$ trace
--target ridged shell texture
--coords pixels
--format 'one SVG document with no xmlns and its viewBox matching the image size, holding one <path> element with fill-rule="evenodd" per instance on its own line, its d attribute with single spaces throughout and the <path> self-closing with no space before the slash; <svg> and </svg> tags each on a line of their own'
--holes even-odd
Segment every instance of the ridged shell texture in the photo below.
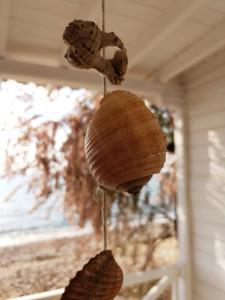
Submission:
<svg viewBox="0 0 225 300">
<path fill-rule="evenodd" d="M 101 106 L 92 119 L 88 128 L 85 140 L 85 151 L 87 162 L 89 165 L 91 173 L 99 184 L 109 189 L 126 191 L 132 194 L 137 194 L 145 183 L 150 179 L 153 174 L 158 173 L 164 164 L 166 149 L 166 139 L 159 125 L 158 119 L 146 106 L 144 102 L 137 96 L 131 92 L 118 90 L 108 94 L 103 98 Z"/>
<path fill-rule="evenodd" d="M 82 270 L 78 272 L 74 278 L 70 280 L 69 285 L 65 289 L 65 291 L 60 300 L 112 300 L 118 293 L 121 288 L 123 281 L 123 275 L 122 271 L 120 267 L 115 260 L 112 254 L 111 250 L 105 250 L 97 255 L 93 258 L 84 266 Z"/>
</svg>

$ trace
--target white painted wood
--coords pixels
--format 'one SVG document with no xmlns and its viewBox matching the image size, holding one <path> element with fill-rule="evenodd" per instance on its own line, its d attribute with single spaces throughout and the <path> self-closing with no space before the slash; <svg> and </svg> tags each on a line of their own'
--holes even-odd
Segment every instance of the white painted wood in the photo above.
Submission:
<svg viewBox="0 0 225 300">
<path fill-rule="evenodd" d="M 29 295 L 21 297 L 13 298 L 10 299 L 13 300 L 59 300 L 64 290 L 65 289 L 56 289 L 58 290 L 53 290 L 45 292 Z"/>
<path fill-rule="evenodd" d="M 222 136 L 221 140 L 217 133 L 213 134 L 213 137 L 210 136 L 212 135 L 207 133 L 207 142 L 204 143 L 206 144 L 200 145 L 198 144 L 193 147 L 190 146 L 189 149 L 191 156 L 190 162 L 194 164 L 197 164 L 198 162 L 207 164 L 211 167 L 212 172 L 217 163 L 218 164 L 223 163 L 225 162 L 225 154 L 223 150 L 223 144 L 225 144 L 225 136 Z M 221 134 L 225 134 L 225 131 L 222 127 Z M 219 140 L 220 144 L 221 145 L 216 145 L 216 144 Z"/>
<path fill-rule="evenodd" d="M 201 222 L 205 222 L 211 224 L 216 224 L 220 225 L 225 226 L 225 215 L 223 211 L 218 212 L 218 210 L 217 206 L 212 204 L 213 200 L 213 199 L 210 200 L 212 201 L 208 203 L 205 201 L 199 201 L 199 198 L 197 198 L 193 197 L 192 205 L 193 211 L 193 219 Z M 201 196 L 203 195 L 198 195 Z"/>
<path fill-rule="evenodd" d="M 182 110 L 177 110 L 175 116 L 175 138 L 177 161 L 177 174 L 176 172 L 177 180 L 177 206 L 178 228 L 178 235 L 180 251 L 179 262 L 183 267 L 178 281 L 178 300 L 192 300 L 192 292 L 191 259 L 191 224 L 189 196 L 189 183 L 188 170 L 189 172 L 188 164 L 187 139 L 186 141 L 187 129 L 186 125 L 187 117 L 185 107 L 183 106 Z"/>
<path fill-rule="evenodd" d="M 218 240 L 222 242 L 225 242 L 224 227 L 224 226 L 225 225 L 212 222 L 213 223 L 209 223 L 205 221 L 201 221 L 197 219 L 192 218 L 193 226 L 193 231 L 191 231 L 195 234 L 201 235 L 202 237 L 209 238 L 213 240 L 217 239 Z"/>
<path fill-rule="evenodd" d="M 197 86 L 199 81 L 200 85 L 203 81 L 204 83 L 204 78 L 210 73 L 215 71 L 223 66 L 225 62 L 225 50 L 224 48 L 220 50 L 222 51 L 217 52 L 211 56 L 211 59 L 206 59 L 202 61 L 200 69 L 197 64 L 197 66 L 192 67 L 189 71 L 185 72 L 185 86 L 187 89 L 188 94 L 189 92 L 191 93 L 195 91 L 196 90 L 192 88 L 196 86 L 196 80 L 197 82 Z M 210 78 L 214 78 L 214 76 Z"/>
<path fill-rule="evenodd" d="M 35 294 L 30 295 L 16 298 L 8 299 L 9 300 L 60 300 L 60 298 L 64 290 L 65 289 L 56 289 L 58 290 L 54 290 L 46 292 Z M 124 300 L 126 299 L 120 296 L 118 296 L 114 299 L 117 300 Z"/>
<path fill-rule="evenodd" d="M 160 268 L 152 269 L 148 271 L 142 272 L 138 272 L 127 274 L 124 279 L 123 287 L 127 287 L 132 286 L 136 284 L 139 284 L 149 282 L 160 278 L 166 275 L 166 276 L 176 278 L 174 277 L 178 276 L 178 271 L 179 267 L 175 265 L 172 266 L 164 267 Z"/>
<path fill-rule="evenodd" d="M 196 37 L 191 36 L 180 32 L 177 30 L 176 30 L 162 40 L 160 43 L 159 47 L 165 49 L 173 56 L 174 56 L 174 54 L 180 53 L 182 50 L 183 49 L 187 48 L 190 44 L 192 44 L 196 41 Z M 150 58 L 151 57 L 151 53 L 148 53 L 148 57 Z M 173 40 L 173 43 L 171 43 L 171 40 Z M 158 48 L 154 49 L 157 50 L 157 49 Z"/>
<path fill-rule="evenodd" d="M 136 72 L 138 69 L 140 74 L 141 73 L 145 80 L 150 78 L 153 77 L 152 70 L 158 69 L 161 65 L 171 59 L 171 55 L 173 55 L 173 52 L 171 53 L 170 49 L 166 48 L 168 47 L 162 48 L 156 47 L 155 49 L 151 49 L 153 50 L 147 54 L 146 55 L 143 59 L 139 61 L 140 62 L 131 69 L 128 74 L 132 74 Z M 133 39 L 133 43 L 134 41 L 136 39 Z"/>
<path fill-rule="evenodd" d="M 223 128 L 225 123 L 225 110 L 217 110 L 219 111 L 215 112 L 201 116 L 198 117 L 190 120 L 188 131 L 191 132 L 203 131 L 209 129 L 207 130 L 212 130 L 216 129 Z"/>
<path fill-rule="evenodd" d="M 208 177 L 203 177 L 199 179 L 195 176 L 193 180 L 191 180 L 191 187 L 190 187 L 192 194 L 192 200 L 191 198 L 192 204 L 195 200 L 196 201 L 200 203 L 198 204 L 203 206 L 203 204 L 207 205 L 205 209 L 210 209 L 214 206 L 216 210 L 222 210 L 218 213 L 220 214 L 220 213 L 224 215 L 225 214 L 224 210 L 223 212 L 225 206 L 223 202 L 219 201 L 221 196 L 225 191 L 225 187 L 217 178 L 213 177 L 213 179 L 209 179 Z M 202 182 L 202 186 L 196 186 L 200 184 L 201 184 Z"/>
<path fill-rule="evenodd" d="M 34 294 L 27 296 L 21 297 L 10 299 L 7 300 L 59 300 L 63 292 L 64 291 L 60 289 L 58 290 L 52 291 L 40 293 L 38 294 Z M 125 300 L 125 298 L 120 296 L 118 296 L 114 299 L 117 300 Z"/>
<path fill-rule="evenodd" d="M 207 3 L 210 1 L 212 2 L 217 0 L 208 0 L 206 3 L 206 4 L 202 9 L 195 12 L 194 13 L 191 17 L 191 20 L 195 21 L 208 26 L 213 27 L 220 22 L 221 22 L 224 16 L 224 14 L 222 11 L 218 11 L 211 9 L 207 7 Z"/>
<path fill-rule="evenodd" d="M 7 44 L 8 38 L 8 33 L 10 17 L 10 14 L 11 0 L 0 0 L 0 26 L 1 30 L 0 37 L 0 57 L 5 57 L 6 55 Z"/>
<path fill-rule="evenodd" d="M 25 9 L 30 9 L 36 11 L 44 12 L 49 14 L 49 18 L 52 15 L 60 17 L 68 18 L 70 20 L 71 18 L 78 17 L 78 16 L 75 11 L 77 8 L 79 11 L 79 7 L 83 4 L 82 3 L 83 0 L 76 1 L 78 0 L 71 1 L 63 0 L 43 0 L 39 1 L 33 0 L 26 1 L 28 0 L 10 0 L 13 1 L 13 7 L 21 7 Z"/>
<path fill-rule="evenodd" d="M 171 294 L 172 298 L 171 300 L 179 300 L 178 298 L 179 288 L 178 284 L 178 280 L 174 280 L 174 282 L 172 284 L 172 296 Z"/>
<path fill-rule="evenodd" d="M 207 88 L 205 85 L 206 90 L 209 91 L 211 90 L 210 86 L 211 84 L 215 84 L 215 79 L 221 82 L 221 80 L 225 80 L 224 79 L 225 70 L 224 65 L 222 61 L 221 64 L 217 67 L 213 69 L 210 70 L 210 72 L 207 72 L 198 78 L 193 82 L 192 83 L 192 87 L 190 87 L 194 93 L 194 91 L 198 92 L 198 90 L 201 90 L 201 92 L 203 92 L 200 86 L 207 84 L 208 86 Z M 214 78 L 214 80 L 211 79 Z M 215 93 L 215 88 L 214 91 Z"/>
<path fill-rule="evenodd" d="M 193 37 L 198 38 L 206 34 L 206 32 L 210 30 L 210 26 L 208 26 L 199 22 L 194 21 L 190 19 L 188 19 L 176 30 L 179 32 Z"/>
<path fill-rule="evenodd" d="M 48 49 L 58 50 L 59 49 L 61 44 L 62 44 L 62 35 L 61 31 L 56 28 L 52 27 L 40 26 L 36 24 L 31 24 L 17 20 L 13 19 L 12 18 L 9 33 L 10 33 L 9 38 L 10 42 L 14 41 L 15 42 L 19 42 L 24 44 L 24 46 L 29 45 L 40 47 L 40 46 L 44 47 Z"/>
<path fill-rule="evenodd" d="M 213 178 L 208 178 L 208 176 L 198 176 L 194 174 L 193 174 L 190 181 L 190 189 L 193 194 L 193 191 L 200 192 L 201 194 L 197 196 L 199 197 L 203 197 L 204 200 L 205 195 L 203 192 L 207 193 L 206 199 L 207 201 L 207 197 L 215 197 L 216 201 L 214 202 L 216 205 L 217 201 L 218 200 L 219 200 L 225 191 L 225 186 L 221 184 L 221 181 L 218 181 L 218 178 L 212 177 Z M 223 205 L 223 201 L 221 201 L 222 206 Z M 218 194 L 221 193 L 220 195 Z M 216 192 L 217 190 L 217 194 Z"/>
<path fill-rule="evenodd" d="M 144 7 L 145 7 L 145 9 L 149 8 L 150 7 L 154 9 L 161 10 L 159 11 L 164 11 L 172 4 L 173 0 L 130 0 L 131 2 L 138 3 Z"/>
<path fill-rule="evenodd" d="M 8 42 L 7 59 L 8 59 L 12 61 L 18 61 L 32 64 L 35 60 L 36 65 L 37 64 L 48 66 L 52 66 L 57 67 L 58 65 L 58 50 L 52 49 L 48 49 L 47 47 L 43 47 L 43 45 L 36 46 L 29 44 L 31 43 L 27 44 L 16 42 Z"/>
<path fill-rule="evenodd" d="M 75 69 L 58 68 L 49 66 L 38 65 L 19 62 L 15 61 L 5 60 L 0 60 L 0 76 L 8 78 L 13 78 L 17 80 L 29 81 L 31 80 L 35 81 L 39 83 L 49 83 L 67 85 L 73 87 L 80 87 L 93 88 L 98 90 L 102 90 L 101 75 L 94 71 L 86 71 Z M 128 79 L 123 83 L 122 88 L 141 94 L 142 96 L 157 95 L 161 96 L 165 104 L 170 105 L 181 105 L 182 101 L 180 96 L 181 92 L 180 88 L 175 85 L 164 85 L 153 83 L 147 83 L 142 80 L 138 79 L 134 79 L 130 78 L 132 79 Z M 118 89 L 118 86 L 114 85 L 115 86 L 110 86 L 108 90 Z"/>
<path fill-rule="evenodd" d="M 158 71 L 157 77 L 161 82 L 165 82 L 178 75 L 199 62 L 213 53 L 217 51 L 225 45 L 225 41 L 224 37 L 225 33 L 225 20 L 224 22 L 208 33 L 201 39 L 193 45 L 193 46 L 182 53 L 177 57 L 171 61 L 166 65 L 162 67 L 162 69 Z"/>
<path fill-rule="evenodd" d="M 225 236 L 224 232 L 225 220 L 225 128 L 225 104 L 224 106 L 225 92 L 224 88 L 225 80 L 225 72 L 224 68 L 225 58 L 225 51 L 223 49 L 186 73 L 183 77 L 186 92 L 187 106 L 188 133 L 187 137 L 189 144 L 188 150 L 189 156 L 189 173 L 190 179 L 189 188 L 191 212 L 192 251 L 193 289 L 194 300 L 205 299 L 203 300 L 220 299 L 225 299 L 225 289 L 224 285 L 225 269 Z"/>
<path fill-rule="evenodd" d="M 195 280 L 194 284 L 195 288 L 198 292 L 197 294 L 197 298 L 198 300 L 200 296 L 202 298 L 200 299 L 209 300 L 213 300 L 211 299 L 220 300 L 224 300 L 224 292 L 221 290 L 217 288 L 216 288 L 208 283 L 207 284 L 204 282 L 199 280 Z"/>
<path fill-rule="evenodd" d="M 143 300 L 157 300 L 160 295 L 172 284 L 175 279 L 175 278 L 171 276 L 172 277 L 165 276 L 161 278 L 157 284 L 152 287 L 149 291 L 142 299 Z"/>
<path fill-rule="evenodd" d="M 190 151 L 194 151 L 195 148 L 203 147 L 203 146 L 207 148 L 208 144 L 209 137 L 208 136 L 208 130 L 204 130 L 206 131 L 195 132 L 191 135 L 190 136 L 189 147 Z M 218 129 L 214 131 L 216 132 L 217 130 L 221 130 L 219 129 Z M 193 160 L 193 155 L 192 158 Z"/>
<path fill-rule="evenodd" d="M 212 256 L 202 251 L 199 251 L 195 253 L 193 260 L 193 261 L 195 265 L 195 277 L 202 280 L 207 285 L 208 284 L 214 287 L 214 290 L 221 290 L 225 295 L 224 274 L 224 258 L 218 257 L 214 255 Z M 195 290 L 196 292 L 199 290 Z"/>
<path fill-rule="evenodd" d="M 163 65 L 168 63 L 171 59 L 172 58 L 177 56 L 178 55 L 191 44 L 192 44 L 196 41 L 196 37 L 191 35 L 185 34 L 179 30 L 176 30 L 170 34 L 162 40 L 161 40 L 159 45 L 155 48 L 152 48 L 143 58 L 139 63 L 140 64 L 145 64 L 149 66 L 150 66 L 150 72 L 148 71 L 146 77 L 145 75 L 145 79 L 154 78 L 156 71 L 156 70 L 160 69 Z M 158 51 L 163 49 L 164 50 L 160 60 L 158 62 L 154 60 L 154 56 L 157 56 Z M 153 30 L 154 26 L 153 24 L 149 34 L 151 35 L 151 30 Z M 156 64 L 152 66 L 152 62 Z"/>
<path fill-rule="evenodd" d="M 208 0 L 207 5 L 207 7 L 214 10 L 214 11 L 223 12 L 225 13 L 225 4 L 224 0 L 212 0 L 214 1 Z"/>
<path fill-rule="evenodd" d="M 183 0 L 176 0 L 171 7 L 169 7 L 167 11 L 164 19 L 159 19 L 158 23 L 154 24 L 154 30 L 149 35 L 149 28 L 146 29 L 148 30 L 142 34 L 135 42 L 136 47 L 130 49 L 129 56 L 130 57 L 129 62 L 129 68 L 131 68 L 141 60 L 148 53 L 155 47 L 166 37 L 177 28 L 179 27 L 181 23 L 185 21 L 189 16 L 205 2 L 205 0 L 191 0 L 187 1 Z"/>
<path fill-rule="evenodd" d="M 204 252 L 209 254 L 213 256 L 216 253 L 221 256 L 224 257 L 225 253 L 225 243 L 219 240 L 215 240 L 213 243 L 212 239 L 203 237 L 199 236 L 194 236 L 193 243 L 195 251 L 198 252 L 203 250 Z"/>
<path fill-rule="evenodd" d="M 224 86 L 225 80 L 223 79 L 217 79 L 215 84 L 214 82 L 213 87 L 213 89 L 210 88 L 212 84 L 207 84 L 207 85 L 204 90 L 204 92 L 201 92 L 201 89 L 196 90 L 196 93 L 190 93 L 189 97 L 189 101 L 190 105 L 188 112 L 190 119 L 193 119 L 217 112 L 223 110 L 225 110 L 225 103 L 224 99 L 225 95 L 225 84 Z M 202 105 L 201 100 L 204 100 L 205 104 L 204 106 Z M 217 99 L 217 102 L 213 101 L 213 99 Z"/>
<path fill-rule="evenodd" d="M 202 296 L 197 293 L 194 293 L 193 297 L 195 297 L 195 299 L 201 300 L 205 300 Z"/>
<path fill-rule="evenodd" d="M 108 18 L 110 18 L 110 14 L 113 18 L 116 14 L 117 16 L 119 15 L 125 19 L 128 20 L 138 21 L 143 26 L 150 23 L 151 21 L 156 19 L 161 18 L 164 16 L 164 12 L 160 9 L 156 9 L 156 7 L 150 5 L 146 6 L 141 2 L 129 0 L 117 1 L 119 0 L 113 1 L 107 0 L 106 2 L 107 6 L 107 10 Z M 111 25 L 112 24 L 108 22 L 108 24 L 110 24 Z M 150 4 L 152 3 L 147 3 Z"/>
<path fill-rule="evenodd" d="M 61 31 L 64 27 L 66 23 L 69 20 L 62 14 L 60 15 L 54 14 L 53 10 L 51 13 L 47 11 L 44 9 L 36 9 L 32 7 L 26 6 L 20 4 L 18 5 L 13 5 L 12 7 L 11 14 L 11 18 L 17 21 L 20 21 L 24 23 L 31 24 L 29 23 L 38 25 L 42 27 L 45 26 L 47 30 L 49 27 L 57 29 Z M 75 6 L 78 7 L 79 10 L 79 6 Z"/>
</svg>

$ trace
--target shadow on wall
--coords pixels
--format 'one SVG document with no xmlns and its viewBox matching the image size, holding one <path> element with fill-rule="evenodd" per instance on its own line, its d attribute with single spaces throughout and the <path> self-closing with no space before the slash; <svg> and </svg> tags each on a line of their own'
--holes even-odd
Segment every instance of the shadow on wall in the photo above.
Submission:
<svg viewBox="0 0 225 300">
<path fill-rule="evenodd" d="M 225 139 L 225 128 L 217 128 L 197 132 L 199 142 L 195 141 L 194 145 L 190 147 L 191 156 L 191 178 L 190 182 L 191 186 L 191 199 L 193 222 L 193 250 L 195 276 L 206 282 L 210 282 L 211 285 L 221 289 L 222 295 L 224 295 L 225 257 L 225 233 L 224 229 L 225 223 Z"/>
</svg>

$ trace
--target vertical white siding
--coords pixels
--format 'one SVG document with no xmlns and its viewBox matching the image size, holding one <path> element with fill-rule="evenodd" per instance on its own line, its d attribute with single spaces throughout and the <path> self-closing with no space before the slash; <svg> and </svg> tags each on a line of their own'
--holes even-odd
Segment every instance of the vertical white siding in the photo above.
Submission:
<svg viewBox="0 0 225 300">
<path fill-rule="evenodd" d="M 180 254 L 178 262 L 181 268 L 180 271 L 180 277 L 178 282 L 177 299 L 184 300 L 192 300 L 192 294 L 191 296 L 192 288 L 190 256 L 191 251 L 190 246 L 190 236 L 191 232 L 189 224 L 190 216 L 190 207 L 188 202 L 189 196 L 189 192 L 188 190 L 189 186 L 188 182 L 189 182 L 187 174 L 188 168 L 186 131 L 187 130 L 186 117 L 186 107 L 184 106 L 180 109 L 176 109 L 175 122 L 175 135 L 176 153 L 178 158 L 177 163 L 176 169 L 177 183 L 177 189 L 178 203 L 177 208 L 178 226 L 178 236 L 180 247 Z"/>
<path fill-rule="evenodd" d="M 207 300 L 215 299 L 220 300 L 225 300 L 225 49 L 216 54 L 186 73 L 183 77 L 186 91 L 187 109 L 187 140 L 188 154 L 189 190 L 191 213 L 192 259 L 193 300 L 198 300 L 202 299 Z"/>
</svg>

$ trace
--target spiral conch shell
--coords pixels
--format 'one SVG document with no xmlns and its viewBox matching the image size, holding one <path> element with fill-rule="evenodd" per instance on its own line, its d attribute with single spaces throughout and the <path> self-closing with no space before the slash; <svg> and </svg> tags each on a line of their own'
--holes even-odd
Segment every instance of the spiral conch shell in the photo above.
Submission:
<svg viewBox="0 0 225 300">
<path fill-rule="evenodd" d="M 166 149 L 166 139 L 159 125 L 158 119 L 146 106 L 144 102 L 136 95 L 127 91 L 118 90 L 108 94 L 103 98 L 101 106 L 94 116 L 90 123 L 86 134 L 85 143 L 85 151 L 87 162 L 89 165 L 91 173 L 99 184 L 108 189 L 124 191 L 134 195 L 138 193 L 141 189 L 150 179 L 153 174 L 158 173 L 164 164 Z"/>
<path fill-rule="evenodd" d="M 70 280 L 69 285 L 65 288 L 65 292 L 62 294 L 61 300 L 112 300 L 118 293 L 121 288 L 123 280 L 123 275 L 122 271 L 120 267 L 115 260 L 112 254 L 111 250 L 105 250 L 97 255 L 93 258 L 84 266 L 82 270 L 78 272 L 74 278 Z"/>
</svg>

